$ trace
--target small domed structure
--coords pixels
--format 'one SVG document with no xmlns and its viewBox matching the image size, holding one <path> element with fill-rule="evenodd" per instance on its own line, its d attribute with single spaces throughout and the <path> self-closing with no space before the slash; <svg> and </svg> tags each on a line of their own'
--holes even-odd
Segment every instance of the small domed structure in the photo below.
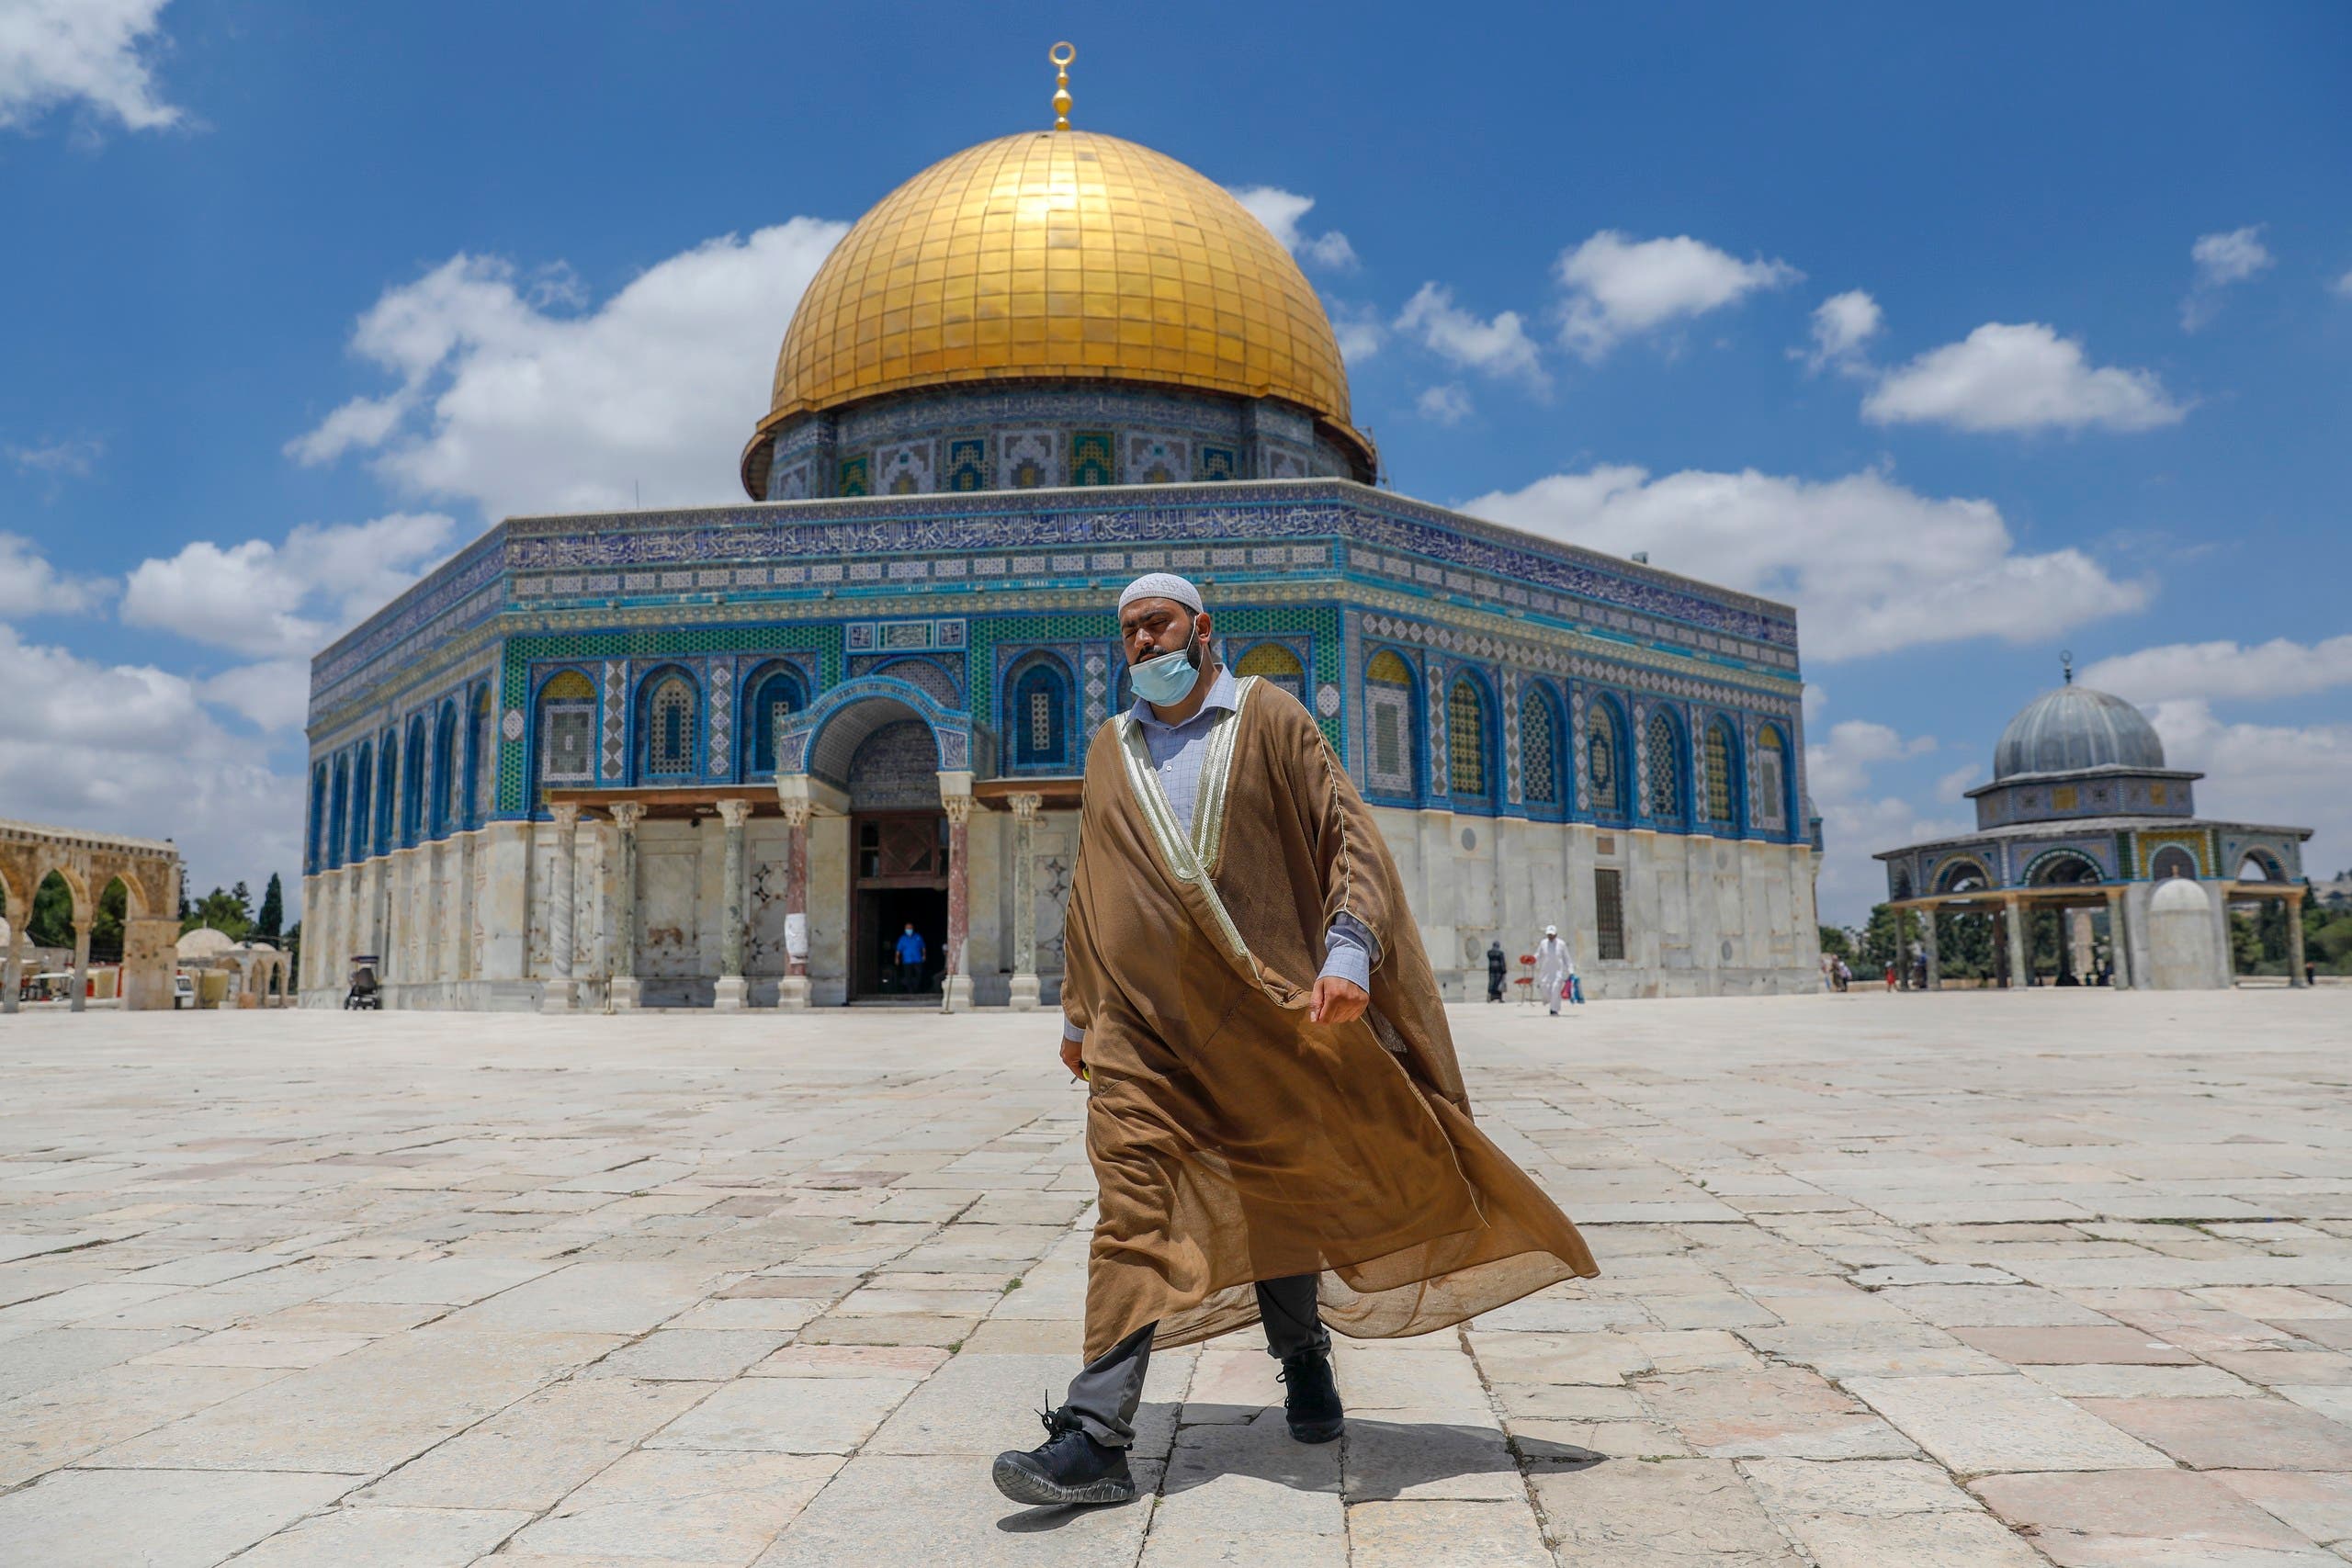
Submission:
<svg viewBox="0 0 2352 1568">
<path fill-rule="evenodd" d="M 2140 709 L 2120 697 L 2070 682 L 2034 699 L 2009 722 L 1996 747 L 1994 768 L 1996 781 L 2023 775 L 2109 768 L 2161 771 L 2165 765 L 2162 741 Z"/>
<path fill-rule="evenodd" d="M 181 960 L 218 958 L 232 952 L 238 945 L 225 933 L 210 927 L 198 927 L 185 933 L 176 940 L 175 952 Z"/>
<path fill-rule="evenodd" d="M 2092 984 L 2112 970 L 2113 984 L 2188 988 L 2228 986 L 2233 976 L 2214 912 L 2251 895 L 2289 903 L 2290 971 L 2301 984 L 2301 922 L 2290 914 L 2299 900 L 2300 849 L 2309 828 L 2198 818 L 2193 789 L 2201 773 L 2167 767 L 2162 740 L 2143 713 L 2119 696 L 2075 683 L 2068 654 L 2062 685 L 2033 699 L 2010 721 L 1996 746 L 1993 780 L 1967 792 L 1978 813 L 1975 833 L 1883 852 L 1892 903 L 1923 913 L 1927 980 L 1935 985 L 1938 915 L 1993 918 L 2007 984 L 2034 984 L 2030 923 L 2057 919 L 2071 935 L 2059 941 L 2056 984 Z M 2260 881 L 2244 881 L 2231 872 L 2251 859 L 2267 869 Z"/>
</svg>

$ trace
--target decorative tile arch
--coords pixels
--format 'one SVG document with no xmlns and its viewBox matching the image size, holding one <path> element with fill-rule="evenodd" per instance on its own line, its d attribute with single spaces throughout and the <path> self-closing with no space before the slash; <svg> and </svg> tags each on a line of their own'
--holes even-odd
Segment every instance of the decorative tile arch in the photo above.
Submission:
<svg viewBox="0 0 2352 1568">
<path fill-rule="evenodd" d="M 772 778 L 776 771 L 778 720 L 788 723 L 791 716 L 809 706 L 808 671 L 791 660 L 774 658 L 759 663 L 741 685 L 741 715 L 738 727 L 742 754 L 742 775 L 746 778 Z"/>
<path fill-rule="evenodd" d="M 1068 662 L 1057 652 L 1038 649 L 1020 657 L 1008 670 L 1004 687 L 1002 744 L 1008 772 L 1070 773 L 1078 765 L 1074 753 L 1078 730 L 1074 711 L 1076 682 Z"/>
<path fill-rule="evenodd" d="M 1584 808 L 1597 819 L 1615 824 L 1631 820 L 1633 813 L 1633 787 L 1639 771 L 1631 744 L 1631 726 L 1624 699 L 1612 690 L 1594 689 L 1587 694 L 1585 724 L 1579 738 L 1584 765 Z"/>
<path fill-rule="evenodd" d="M 1498 708 L 1492 687 L 1481 671 L 1466 666 L 1454 669 L 1447 692 L 1447 782 L 1455 810 L 1491 810 L 1498 792 L 1497 729 Z"/>
<path fill-rule="evenodd" d="M 1410 801 L 1418 795 L 1420 745 L 1419 677 L 1409 655 L 1393 647 L 1379 647 L 1367 651 L 1363 678 L 1365 737 L 1364 774 L 1367 796 Z"/>
<path fill-rule="evenodd" d="M 938 749 L 940 769 L 946 771 L 975 769 L 979 760 L 968 713 L 942 706 L 932 694 L 909 682 L 870 673 L 838 684 L 820 696 L 809 707 L 795 715 L 779 738 L 777 760 L 779 774 L 808 773 L 823 777 L 827 767 L 845 768 L 856 744 L 881 721 L 854 720 L 845 733 L 833 733 L 833 721 L 851 708 L 880 699 L 900 705 L 930 726 Z"/>
<path fill-rule="evenodd" d="M 1566 746 L 1569 738 L 1565 714 L 1549 682 L 1523 676 L 1518 708 L 1521 796 L 1531 815 L 1546 816 L 1564 813 L 1568 805 L 1570 773 Z"/>
<path fill-rule="evenodd" d="M 639 783 L 685 784 L 694 782 L 700 773 L 702 693 L 693 671 L 683 663 L 666 662 L 652 666 L 639 679 L 636 694 L 636 773 Z"/>
<path fill-rule="evenodd" d="M 1677 827 L 1686 824 L 1690 815 L 1688 753 L 1682 719 L 1673 705 L 1664 702 L 1651 703 L 1642 723 L 1641 816 L 1656 825 Z"/>
</svg>

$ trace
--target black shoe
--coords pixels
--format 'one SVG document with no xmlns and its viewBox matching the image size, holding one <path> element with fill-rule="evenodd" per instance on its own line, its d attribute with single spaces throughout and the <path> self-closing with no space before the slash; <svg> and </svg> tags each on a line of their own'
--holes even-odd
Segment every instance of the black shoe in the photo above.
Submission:
<svg viewBox="0 0 2352 1568">
<path fill-rule="evenodd" d="M 1344 1411 L 1334 1379 L 1329 1349 L 1310 1349 L 1283 1359 L 1280 1379 L 1285 1385 L 1285 1415 L 1290 1433 L 1296 1441 L 1324 1444 L 1340 1436 L 1344 1423 Z"/>
<path fill-rule="evenodd" d="M 992 1479 L 1001 1493 L 1014 1501 L 1035 1506 L 1125 1503 L 1137 1495 L 1125 1449 L 1104 1446 L 1087 1434 L 1066 1408 L 1040 1413 L 1049 1435 L 1047 1441 L 1034 1450 L 1001 1452 L 993 1463 Z"/>
</svg>

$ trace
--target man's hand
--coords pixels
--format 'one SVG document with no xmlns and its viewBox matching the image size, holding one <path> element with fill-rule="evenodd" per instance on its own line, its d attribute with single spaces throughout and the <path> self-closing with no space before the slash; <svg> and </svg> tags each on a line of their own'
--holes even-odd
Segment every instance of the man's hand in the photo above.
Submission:
<svg viewBox="0 0 2352 1568">
<path fill-rule="evenodd" d="M 1080 1076 L 1082 1065 L 1082 1042 L 1065 1039 L 1061 1044 L 1060 1056 L 1062 1062 L 1073 1077 Z"/>
<path fill-rule="evenodd" d="M 1338 976 L 1318 976 L 1314 987 L 1309 1015 L 1310 1021 L 1319 1024 L 1341 1024 L 1354 1021 L 1363 1015 L 1369 1003 L 1368 992 L 1351 982 Z"/>
</svg>

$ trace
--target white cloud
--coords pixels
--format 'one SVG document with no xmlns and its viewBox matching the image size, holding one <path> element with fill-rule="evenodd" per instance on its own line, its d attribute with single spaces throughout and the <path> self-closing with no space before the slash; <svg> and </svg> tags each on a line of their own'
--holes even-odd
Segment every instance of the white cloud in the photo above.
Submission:
<svg viewBox="0 0 2352 1568">
<path fill-rule="evenodd" d="M 156 97 L 146 48 L 166 0 L 8 0 L 0 6 L 0 130 L 28 125 L 52 107 L 79 103 L 130 130 L 157 130 L 180 122 L 181 111 Z"/>
<path fill-rule="evenodd" d="M 453 519 L 437 513 L 394 513 L 361 524 L 298 526 L 279 544 L 255 538 L 224 549 L 211 541 L 192 542 L 173 557 L 145 559 L 129 574 L 120 614 L 127 623 L 170 631 L 201 643 L 270 660 L 306 660 L 341 630 L 380 607 L 447 552 L 457 532 Z"/>
<path fill-rule="evenodd" d="M 1975 432 L 2097 427 L 2129 433 L 2178 423 L 2188 410 L 2169 398 L 2155 375 L 2144 370 L 2089 367 L 2079 341 L 2062 338 L 2047 324 L 1991 322 L 1976 328 L 1964 341 L 1934 348 L 1886 375 L 1864 400 L 1862 414 L 1873 423 L 1939 423 Z"/>
<path fill-rule="evenodd" d="M 1421 392 L 1416 401 L 1417 412 L 1441 425 L 1450 427 L 1458 424 L 1476 411 L 1467 391 L 1458 383 L 1448 383 L 1430 387 Z"/>
<path fill-rule="evenodd" d="M 0 532 L 0 623 L 38 615 L 74 615 L 93 609 L 112 585 L 106 581 L 65 576 L 37 553 L 33 542 L 17 535 Z"/>
<path fill-rule="evenodd" d="M 273 660 L 234 667 L 204 680 L 197 688 L 204 700 L 236 712 L 264 731 L 300 729 L 308 718 L 309 665 L 300 659 Z"/>
<path fill-rule="evenodd" d="M 1868 292 L 1855 288 L 1826 299 L 1813 312 L 1810 328 L 1815 345 L 1807 357 L 1809 367 L 1815 371 L 1833 365 L 1849 373 L 1867 373 L 1860 357 L 1864 344 L 1883 329 L 1883 311 Z"/>
<path fill-rule="evenodd" d="M 2304 848 L 2306 871 L 2317 876 L 2352 858 L 2352 791 L 2344 786 L 2352 774 L 2352 725 L 2278 726 L 2223 721 L 2200 699 L 2159 702 L 2147 711 L 2165 745 L 2168 765 L 2202 772 L 2208 776 L 2195 786 L 2200 817 L 2260 824 L 2312 827 L 2316 834 Z"/>
<path fill-rule="evenodd" d="M 1881 786 L 1876 776 L 1881 768 L 1905 763 L 1939 750 L 1938 741 L 1929 737 L 1906 737 L 1889 726 L 1858 718 L 1837 722 L 1816 739 L 1815 708 L 1809 705 L 1806 754 L 1806 788 L 1823 819 L 1825 849 L 1815 886 L 1821 918 L 1830 923 L 1854 926 L 1866 919 L 1869 908 L 1887 897 L 1884 866 L 1871 858 L 1876 852 L 1963 832 L 1967 824 L 1957 817 L 1928 815 Z"/>
<path fill-rule="evenodd" d="M 2344 274 L 2336 278 L 2331 286 L 2333 291 L 2341 296 L 2352 298 L 2352 270 L 2348 270 Z"/>
<path fill-rule="evenodd" d="M 578 285 L 560 269 L 526 288 L 507 261 L 461 254 L 385 295 L 358 321 L 353 347 L 362 358 L 400 378 L 391 392 L 345 403 L 286 448 L 299 461 L 322 464 L 353 451 L 372 452 L 375 470 L 410 494 L 470 500 L 488 516 L 622 507 L 740 500 L 737 458 L 769 393 L 774 352 L 808 281 L 846 226 L 798 217 L 749 236 L 717 238 L 654 265 L 597 308 L 584 312 Z"/>
<path fill-rule="evenodd" d="M 1589 359 L 1597 359 L 1622 339 L 1732 304 L 1753 291 L 1792 284 L 1803 275 L 1781 261 L 1743 261 L 1687 235 L 1634 242 L 1617 231 L 1601 231 L 1557 258 L 1556 276 L 1569 292 L 1562 334 L 1563 344 Z"/>
<path fill-rule="evenodd" d="M 2194 332 L 2209 321 L 2220 308 L 2222 289 L 2246 279 L 2273 265 L 2274 258 L 2260 238 L 2260 225 L 2200 236 L 2193 244 L 2191 254 L 2196 274 L 2192 290 L 2180 306 L 2183 330 Z"/>
<path fill-rule="evenodd" d="M 1494 376 L 1517 376 L 1537 388 L 1548 387 L 1550 379 L 1539 362 L 1534 343 L 1527 336 L 1520 314 L 1509 310 L 1485 321 L 1453 304 L 1452 290 L 1435 282 L 1426 282 L 1408 302 L 1395 322 L 1397 330 L 1416 336 L 1426 348 L 1454 364 Z"/>
<path fill-rule="evenodd" d="M 1376 310 L 1367 306 L 1359 309 L 1329 304 L 1327 309 L 1343 360 L 1351 367 L 1374 355 L 1385 341 L 1385 331 Z"/>
<path fill-rule="evenodd" d="M 2170 700 L 2236 699 L 2250 700 L 2304 695 L 2352 683 L 2352 633 L 2305 645 L 2281 637 L 2252 647 L 2226 640 L 2159 646 L 2098 661 L 2080 673 L 2084 683 L 2143 705 Z"/>
<path fill-rule="evenodd" d="M 1272 232 L 1283 246 L 1301 259 L 1332 270 L 1353 269 L 1359 261 L 1345 234 L 1333 229 L 1309 238 L 1301 231 L 1300 221 L 1316 204 L 1316 198 L 1272 186 L 1254 186 L 1233 188 L 1230 194 Z"/>
<path fill-rule="evenodd" d="M 85 477 L 92 473 L 96 461 L 104 452 L 103 443 L 96 439 L 47 440 L 30 447 L 10 445 L 5 451 L 11 463 L 20 473 L 44 477 L 53 479 Z"/>
<path fill-rule="evenodd" d="M 200 889 L 244 879 L 258 890 L 273 870 L 284 875 L 289 898 L 299 896 L 301 782 L 268 769 L 264 738 L 232 736 L 212 718 L 189 681 L 153 667 L 91 662 L 59 648 L 28 644 L 0 626 L 0 688 L 11 695 L 0 707 L 0 794 L 13 817 L 176 840 L 189 860 L 189 885 Z"/>
<path fill-rule="evenodd" d="M 1760 473 L 1688 470 L 1656 479 L 1638 467 L 1604 465 L 1579 474 L 1555 474 L 1515 491 L 1490 493 L 1464 503 L 1464 510 L 1528 531 L 1621 556 L 1645 549 L 1656 565 L 1796 604 L 1807 661 L 1830 661 L 1984 636 L 2030 642 L 2086 621 L 2142 607 L 2152 591 L 2146 583 L 2117 581 L 2098 561 L 2075 548 L 2021 555 L 1996 506 L 1978 499 L 1926 497 L 1873 470 L 1821 482 Z"/>
</svg>

